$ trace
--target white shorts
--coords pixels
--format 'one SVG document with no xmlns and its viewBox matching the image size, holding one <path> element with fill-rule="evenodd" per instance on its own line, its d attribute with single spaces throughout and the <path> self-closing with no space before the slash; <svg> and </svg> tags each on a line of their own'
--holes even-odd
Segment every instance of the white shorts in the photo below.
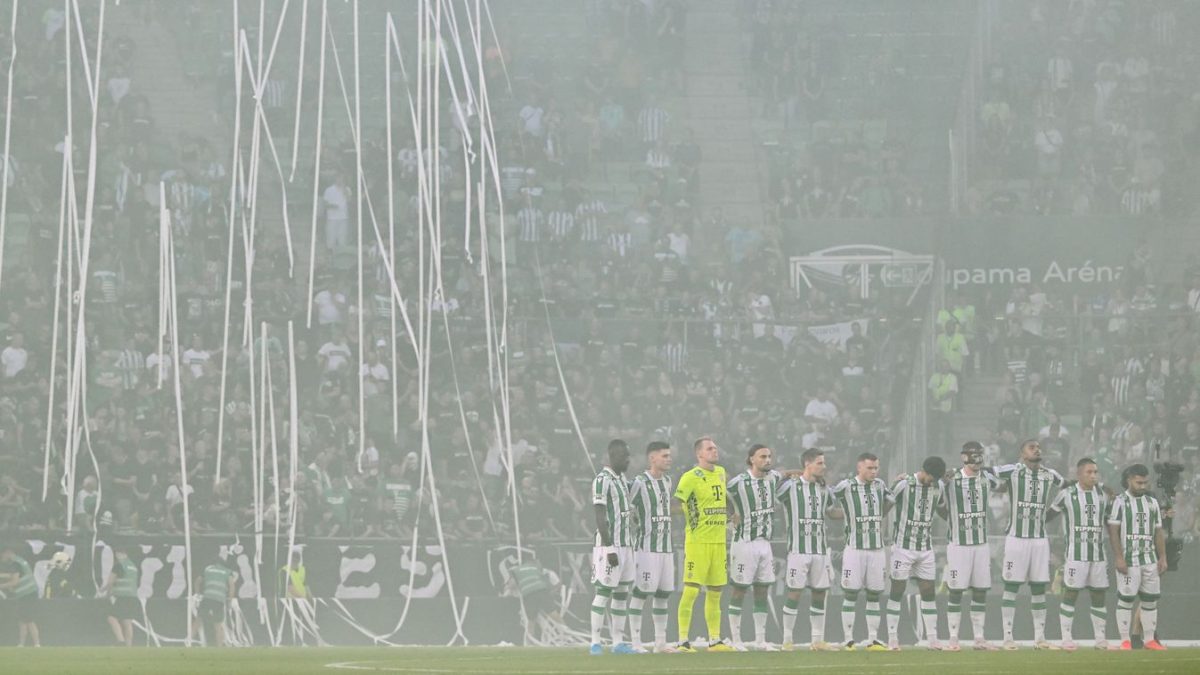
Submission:
<svg viewBox="0 0 1200 675">
<path fill-rule="evenodd" d="M 832 571 L 830 556 L 795 553 L 789 553 L 787 559 L 786 586 L 793 591 L 805 588 L 820 590 L 828 589 L 831 585 Z"/>
<path fill-rule="evenodd" d="M 730 562 L 729 566 L 730 580 L 734 585 L 745 586 L 753 584 L 770 584 L 775 582 L 774 563 L 774 558 L 770 543 L 766 540 L 759 539 L 748 541 L 734 541 L 730 547 Z"/>
<path fill-rule="evenodd" d="M 1127 597 L 1143 594 L 1156 596 L 1161 594 L 1160 576 L 1156 565 L 1129 566 L 1127 573 L 1123 574 L 1118 571 L 1116 575 L 1118 594 Z"/>
<path fill-rule="evenodd" d="M 892 550 L 892 560 L 890 568 L 890 575 L 893 580 L 902 580 L 906 581 L 915 573 L 916 578 L 920 580 L 932 581 L 936 580 L 936 557 L 933 550 L 921 551 L 915 551 L 895 546 Z"/>
<path fill-rule="evenodd" d="M 675 563 L 673 553 L 648 552 L 639 550 L 635 552 L 636 570 L 635 587 L 644 594 L 650 594 L 660 591 L 674 592 L 675 588 Z"/>
<path fill-rule="evenodd" d="M 1067 561 L 1064 565 L 1064 572 L 1063 583 L 1068 589 L 1079 590 L 1087 588 L 1098 589 L 1105 589 L 1109 587 L 1108 567 L 1106 561 L 1090 562 Z"/>
<path fill-rule="evenodd" d="M 616 588 L 620 583 L 633 583 L 636 571 L 632 547 L 610 547 L 596 546 L 593 550 L 593 583 L 609 588 Z M 618 565 L 613 567 L 608 564 L 607 555 L 611 552 L 617 552 Z"/>
<path fill-rule="evenodd" d="M 946 550 L 946 564 L 942 578 L 950 590 L 965 590 L 969 588 L 982 589 L 990 589 L 991 585 L 990 548 L 987 544 L 967 545 L 948 543 Z"/>
<path fill-rule="evenodd" d="M 860 590 L 864 588 L 872 592 L 880 592 L 885 590 L 885 570 L 887 566 L 886 554 L 884 550 L 862 550 L 846 548 L 843 555 L 841 587 L 846 590 Z"/>
<path fill-rule="evenodd" d="M 1041 584 L 1050 583 L 1049 564 L 1050 556 L 1048 538 L 1028 539 L 1009 536 L 1005 539 L 1004 558 L 1002 573 L 1003 582 L 1018 584 L 1030 583 Z"/>
</svg>

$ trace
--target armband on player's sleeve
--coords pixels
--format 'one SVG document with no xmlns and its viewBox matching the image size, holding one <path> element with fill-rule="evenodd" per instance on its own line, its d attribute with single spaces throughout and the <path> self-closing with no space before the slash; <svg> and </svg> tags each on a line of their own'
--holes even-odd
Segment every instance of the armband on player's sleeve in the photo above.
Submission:
<svg viewBox="0 0 1200 675">
<path fill-rule="evenodd" d="M 602 506 L 606 504 L 604 483 L 602 478 L 598 477 L 594 482 L 593 497 L 593 505 L 602 505 Z"/>
</svg>

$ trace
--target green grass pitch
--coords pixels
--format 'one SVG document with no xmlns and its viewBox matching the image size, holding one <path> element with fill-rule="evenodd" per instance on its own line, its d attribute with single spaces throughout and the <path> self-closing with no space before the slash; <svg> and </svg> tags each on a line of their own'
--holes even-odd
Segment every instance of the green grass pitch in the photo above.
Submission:
<svg viewBox="0 0 1200 675">
<path fill-rule="evenodd" d="M 736 672 L 890 673 L 959 672 L 963 673 L 1068 672 L 1139 674 L 1200 672 L 1200 649 L 1176 648 L 1160 654 L 1142 651 L 1119 653 L 1081 649 L 1076 653 L 1032 651 L 936 653 L 913 648 L 900 653 L 757 653 L 617 656 L 589 657 L 584 649 L 497 648 L 491 647 L 440 648 L 260 648 L 249 649 L 107 648 L 0 648 L 0 671 L 7 673 L 82 673 L 100 675 L 111 673 L 168 675 L 174 673 L 322 673 L 326 675 L 375 673 L 515 673 L 542 674 L 567 672 L 624 675 L 639 673 L 677 673 L 690 675 Z"/>
</svg>

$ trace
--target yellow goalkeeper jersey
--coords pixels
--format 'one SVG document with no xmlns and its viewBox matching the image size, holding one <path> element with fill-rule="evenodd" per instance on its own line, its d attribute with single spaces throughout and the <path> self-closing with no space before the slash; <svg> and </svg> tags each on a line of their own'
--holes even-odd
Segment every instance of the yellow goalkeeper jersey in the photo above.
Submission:
<svg viewBox="0 0 1200 675">
<path fill-rule="evenodd" d="M 682 474 L 673 496 L 682 502 L 686 518 L 685 539 L 686 543 L 725 543 L 727 536 L 726 474 L 724 468 L 716 465 L 711 472 L 697 466 Z"/>
</svg>

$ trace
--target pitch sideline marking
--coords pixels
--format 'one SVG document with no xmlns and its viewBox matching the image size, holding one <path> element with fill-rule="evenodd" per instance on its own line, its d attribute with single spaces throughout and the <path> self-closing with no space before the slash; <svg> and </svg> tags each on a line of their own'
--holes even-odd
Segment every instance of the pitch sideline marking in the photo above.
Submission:
<svg viewBox="0 0 1200 675">
<path fill-rule="evenodd" d="M 377 672 L 426 673 L 435 674 L 447 673 L 456 674 L 493 672 L 488 670 L 469 670 L 445 668 L 412 667 L 389 665 L 383 660 L 366 660 L 326 663 L 325 668 Z M 833 671 L 862 669 L 862 663 L 846 663 L 842 664 L 797 664 L 757 665 L 755 670 L 768 672 L 806 670 L 824 670 Z M 927 668 L 929 663 L 880 663 L 879 666 L 894 669 Z M 590 670 L 586 673 L 594 675 L 627 675 L 628 670 Z M 706 667 L 705 671 L 743 671 L 745 666 L 722 666 Z M 696 673 L 695 666 L 654 671 L 665 673 Z M 997 674 L 1011 672 L 1007 669 L 973 671 L 978 675 Z M 1200 661 L 1200 657 L 1170 659 L 1171 664 Z M 548 673 L 561 672 L 557 669 L 553 670 L 525 669 L 525 673 Z M 469 660 L 481 661 L 502 660 L 498 657 L 478 657 Z M 1150 670 L 1146 672 L 1165 672 L 1167 671 Z"/>
</svg>

